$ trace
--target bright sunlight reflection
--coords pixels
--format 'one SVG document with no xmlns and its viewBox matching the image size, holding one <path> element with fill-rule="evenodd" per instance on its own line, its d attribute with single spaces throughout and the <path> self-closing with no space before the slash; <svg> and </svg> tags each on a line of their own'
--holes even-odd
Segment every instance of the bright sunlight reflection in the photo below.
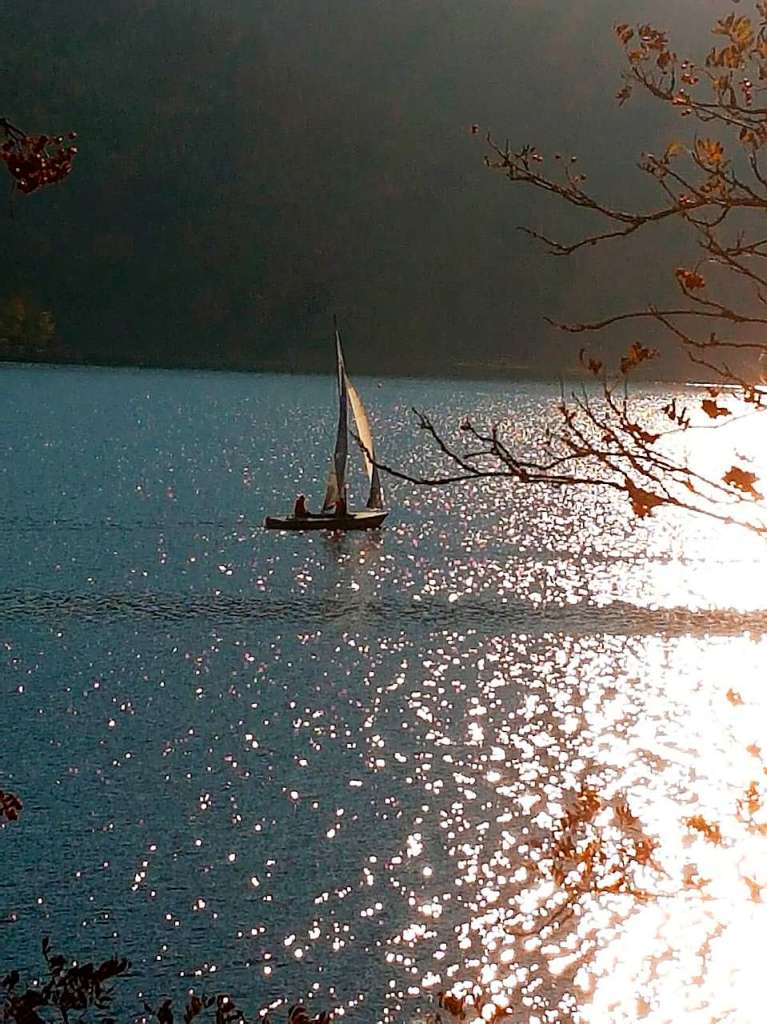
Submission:
<svg viewBox="0 0 767 1024">
<path fill-rule="evenodd" d="M 450 758 L 459 793 L 443 816 L 444 841 L 454 866 L 455 894 L 434 894 L 416 906 L 416 916 L 394 942 L 414 948 L 428 940 L 431 922 L 445 912 L 454 919 L 459 950 L 440 948 L 421 984 L 435 992 L 442 1016 L 480 1022 L 508 1019 L 536 1021 L 582 1020 L 598 1024 L 724 1021 L 745 1024 L 764 1021 L 761 963 L 767 911 L 761 895 L 767 883 L 767 819 L 763 743 L 767 721 L 767 696 L 764 685 L 767 644 L 762 628 L 748 632 L 748 614 L 767 607 L 767 546 L 746 532 L 680 518 L 652 521 L 649 542 L 666 551 L 637 573 L 595 575 L 590 584 L 596 598 L 638 610 L 685 610 L 677 636 L 640 635 L 626 622 L 627 636 L 553 637 L 553 661 L 531 654 L 528 638 L 495 637 L 479 655 L 480 683 L 464 728 L 465 758 Z M 502 693 L 523 671 L 533 675 L 528 697 L 515 716 L 501 715 Z M 716 473 L 719 449 L 708 435 L 697 462 Z M 431 714 L 434 749 L 450 750 L 454 741 Z M 482 802 L 480 776 L 496 796 Z M 563 671 L 553 689 L 550 669 L 557 664 Z M 425 693 L 412 696 L 422 708 Z M 758 471 L 767 480 L 767 464 Z"/>
</svg>

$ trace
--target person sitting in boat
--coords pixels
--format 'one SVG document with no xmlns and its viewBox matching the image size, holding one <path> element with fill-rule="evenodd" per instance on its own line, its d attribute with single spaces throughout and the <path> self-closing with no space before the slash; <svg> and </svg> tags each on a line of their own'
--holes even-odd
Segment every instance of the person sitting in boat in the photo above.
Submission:
<svg viewBox="0 0 767 1024">
<path fill-rule="evenodd" d="M 294 507 L 294 518 L 308 518 L 310 514 L 306 505 L 306 499 L 304 494 L 299 494 L 296 499 Z"/>
<path fill-rule="evenodd" d="M 345 493 L 342 494 L 336 499 L 334 508 L 336 517 L 341 518 L 345 518 L 347 514 L 347 508 Z"/>
</svg>

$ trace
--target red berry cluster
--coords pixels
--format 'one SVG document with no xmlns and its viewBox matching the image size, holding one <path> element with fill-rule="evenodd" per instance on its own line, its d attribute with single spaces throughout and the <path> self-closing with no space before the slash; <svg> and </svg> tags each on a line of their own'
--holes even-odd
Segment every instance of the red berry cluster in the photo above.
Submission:
<svg viewBox="0 0 767 1024">
<path fill-rule="evenodd" d="M 28 135 L 16 129 L 9 130 L 10 126 L 5 124 L 6 141 L 0 145 L 0 160 L 5 161 L 17 189 L 26 194 L 33 192 L 45 186 L 62 180 L 70 173 L 77 148 L 72 144 L 76 138 L 76 133 L 70 133 L 65 140 L 63 136 L 51 137 L 44 135 Z"/>
</svg>

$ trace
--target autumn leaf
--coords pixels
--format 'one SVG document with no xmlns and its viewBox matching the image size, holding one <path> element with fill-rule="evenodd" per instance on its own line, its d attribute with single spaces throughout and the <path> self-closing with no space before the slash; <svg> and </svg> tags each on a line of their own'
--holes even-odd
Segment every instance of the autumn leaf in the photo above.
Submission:
<svg viewBox="0 0 767 1024">
<path fill-rule="evenodd" d="M 752 23 L 748 17 L 742 16 L 735 20 L 731 29 L 730 36 L 736 44 L 742 48 L 746 48 L 753 44 L 754 34 Z"/>
<path fill-rule="evenodd" d="M 738 69 L 743 63 L 742 50 L 736 45 L 731 45 L 718 50 L 714 47 L 706 57 L 706 65 L 709 67 L 721 67 L 733 70 Z M 730 82 L 726 77 L 716 80 L 715 86 L 720 94 L 730 88 Z"/>
<path fill-rule="evenodd" d="M 710 824 L 702 815 L 695 815 L 684 819 L 685 824 L 690 828 L 702 834 L 708 842 L 716 845 L 720 845 L 722 841 L 721 829 L 717 823 Z"/>
<path fill-rule="evenodd" d="M 668 38 L 666 33 L 659 30 L 648 24 L 639 27 L 639 34 L 642 44 L 650 50 L 661 51 L 667 49 Z"/>
<path fill-rule="evenodd" d="M 728 36 L 738 49 L 746 49 L 754 43 L 754 30 L 750 19 L 745 16 L 736 17 L 733 13 L 725 18 L 719 19 L 712 31 L 715 34 Z"/>
<path fill-rule="evenodd" d="M 700 162 L 706 166 L 716 169 L 720 168 L 724 162 L 725 153 L 723 145 L 719 141 L 708 138 L 696 140 L 695 147 L 696 154 Z"/>
<path fill-rule="evenodd" d="M 619 798 L 614 805 L 614 814 L 617 821 L 620 826 L 625 829 L 638 829 L 639 821 L 631 811 L 629 804 L 624 798 Z"/>
<path fill-rule="evenodd" d="M 585 348 L 581 348 L 579 354 L 579 362 L 595 376 L 599 375 L 603 367 L 603 362 L 587 355 Z"/>
<path fill-rule="evenodd" d="M 739 812 L 743 813 L 747 812 L 749 816 L 753 816 L 761 807 L 761 800 L 759 796 L 759 790 L 756 782 L 752 780 L 745 792 L 745 799 L 738 801 L 738 808 Z"/>
<path fill-rule="evenodd" d="M 757 132 L 750 128 L 745 127 L 740 130 L 739 139 L 743 145 L 757 148 L 762 145 L 763 139 Z"/>
<path fill-rule="evenodd" d="M 22 803 L 18 797 L 14 794 L 0 790 L 0 819 L 5 818 L 9 821 L 13 821 L 17 820 L 22 809 Z"/>
<path fill-rule="evenodd" d="M 686 147 L 682 143 L 676 142 L 671 142 L 667 147 L 664 154 L 663 161 L 667 163 L 676 156 L 686 151 Z"/>
<path fill-rule="evenodd" d="M 698 868 L 694 865 L 689 863 L 684 866 L 682 874 L 682 881 L 685 886 L 689 888 L 700 889 L 710 884 L 710 879 L 704 878 L 699 875 Z"/>
<path fill-rule="evenodd" d="M 714 419 L 731 415 L 731 411 L 725 407 L 717 404 L 716 400 L 710 399 L 704 399 L 701 403 L 701 407 L 703 410 L 710 418 Z"/>
<path fill-rule="evenodd" d="M 663 504 L 665 499 L 654 493 L 641 488 L 633 482 L 629 477 L 624 478 L 624 487 L 629 496 L 634 514 L 639 518 L 644 518 L 651 514 L 653 508 Z"/>
<path fill-rule="evenodd" d="M 746 884 L 749 890 L 751 901 L 760 903 L 762 902 L 761 893 L 763 887 L 747 875 L 743 875 L 743 880 Z"/>
<path fill-rule="evenodd" d="M 759 501 L 763 496 L 754 486 L 757 481 L 757 476 L 753 473 L 736 466 L 732 466 L 723 476 L 723 482 L 745 493 L 749 494 Z"/>
<path fill-rule="evenodd" d="M 758 785 L 755 781 L 752 781 L 746 791 L 744 799 L 738 799 L 737 804 L 738 820 L 747 825 L 749 831 L 759 835 L 767 835 L 767 822 L 754 820 L 757 813 L 762 809 L 763 803 Z"/>
<path fill-rule="evenodd" d="M 703 289 L 706 285 L 705 279 L 698 272 L 687 269 L 683 267 L 677 267 L 674 272 L 680 286 L 683 290 L 692 291 Z"/>
<path fill-rule="evenodd" d="M 734 20 L 734 14 L 731 14 L 725 18 L 719 19 L 712 30 L 712 34 L 729 35 L 730 29 Z"/>
<path fill-rule="evenodd" d="M 457 1017 L 465 1016 L 464 1007 L 464 998 L 460 998 L 452 993 L 439 993 L 439 1006 L 447 1010 L 452 1016 Z"/>
<path fill-rule="evenodd" d="M 621 358 L 620 371 L 624 375 L 643 362 L 656 358 L 659 352 L 655 349 L 651 349 L 638 342 L 633 342 L 627 354 Z"/>
<path fill-rule="evenodd" d="M 673 398 L 667 405 L 663 407 L 663 413 L 671 420 L 679 425 L 683 429 L 687 429 L 690 425 L 690 419 L 686 407 L 682 407 L 681 411 L 677 409 L 676 398 Z"/>
</svg>

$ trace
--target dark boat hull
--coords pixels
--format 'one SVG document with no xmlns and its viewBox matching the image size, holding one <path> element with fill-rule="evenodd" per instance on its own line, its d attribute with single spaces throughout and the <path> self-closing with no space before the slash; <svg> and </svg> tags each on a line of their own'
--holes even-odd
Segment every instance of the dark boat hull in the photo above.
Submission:
<svg viewBox="0 0 767 1024">
<path fill-rule="evenodd" d="M 379 528 L 383 523 L 389 512 L 378 510 L 367 510 L 359 512 L 350 512 L 340 517 L 333 514 L 304 517 L 287 516 L 283 517 L 266 517 L 264 524 L 265 529 L 306 532 L 323 530 L 336 531 L 365 530 Z"/>
</svg>

